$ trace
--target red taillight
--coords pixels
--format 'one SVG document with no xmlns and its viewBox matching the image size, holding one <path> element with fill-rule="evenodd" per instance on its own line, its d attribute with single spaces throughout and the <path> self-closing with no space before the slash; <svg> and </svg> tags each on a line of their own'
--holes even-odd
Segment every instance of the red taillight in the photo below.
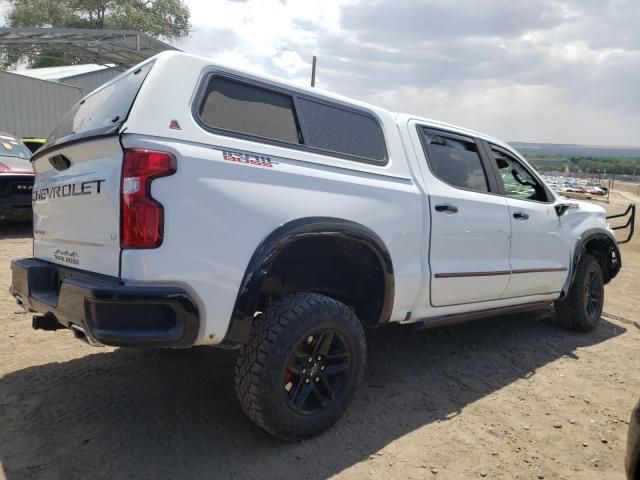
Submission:
<svg viewBox="0 0 640 480">
<path fill-rule="evenodd" d="M 121 248 L 155 248 L 160 246 L 163 240 L 164 212 L 162 205 L 151 196 L 151 184 L 153 179 L 174 174 L 177 168 L 176 158 L 170 153 L 145 150 L 126 150 L 123 163 L 121 189 Z"/>
</svg>

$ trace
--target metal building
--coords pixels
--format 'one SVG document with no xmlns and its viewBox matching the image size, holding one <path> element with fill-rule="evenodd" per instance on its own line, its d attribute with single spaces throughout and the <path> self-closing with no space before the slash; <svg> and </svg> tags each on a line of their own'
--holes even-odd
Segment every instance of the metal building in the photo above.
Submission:
<svg viewBox="0 0 640 480">
<path fill-rule="evenodd" d="M 19 137 L 47 137 L 63 116 L 82 96 L 82 89 L 77 87 L 28 77 L 10 72 L 0 71 L 0 130 L 12 133 Z"/>
<path fill-rule="evenodd" d="M 119 74 L 121 70 L 114 66 L 105 66 L 94 64 L 87 64 L 85 65 L 79 65 L 41 68 L 17 71 L 13 73 L 30 77 L 78 87 L 82 90 L 82 96 L 86 95 Z"/>
<path fill-rule="evenodd" d="M 25 52 L 37 52 L 40 48 L 56 46 L 62 48 L 72 63 L 88 62 L 87 64 L 67 67 L 56 67 L 13 72 L 0 72 L 0 131 L 8 131 L 20 137 L 47 137 L 64 115 L 79 99 L 125 70 L 161 51 L 176 49 L 174 47 L 140 32 L 120 30 L 40 28 L 0 28 L 0 47 L 6 51 Z"/>
</svg>

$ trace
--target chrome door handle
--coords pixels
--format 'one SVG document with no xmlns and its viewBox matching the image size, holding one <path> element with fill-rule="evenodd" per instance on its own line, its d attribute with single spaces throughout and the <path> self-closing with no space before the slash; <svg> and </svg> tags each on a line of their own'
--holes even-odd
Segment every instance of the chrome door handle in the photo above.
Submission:
<svg viewBox="0 0 640 480">
<path fill-rule="evenodd" d="M 436 211 L 448 214 L 453 214 L 458 212 L 458 207 L 453 205 L 447 204 L 444 204 L 440 205 L 436 205 L 435 208 Z"/>
<path fill-rule="evenodd" d="M 516 219 L 522 220 L 523 221 L 529 219 L 529 214 L 521 212 L 517 212 L 513 214 L 513 217 Z"/>
</svg>

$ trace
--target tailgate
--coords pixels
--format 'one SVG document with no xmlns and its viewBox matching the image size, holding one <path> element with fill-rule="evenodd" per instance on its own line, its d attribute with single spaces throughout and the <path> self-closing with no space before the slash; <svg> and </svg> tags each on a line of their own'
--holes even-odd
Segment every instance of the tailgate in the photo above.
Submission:
<svg viewBox="0 0 640 480">
<path fill-rule="evenodd" d="M 120 236 L 120 182 L 123 154 L 118 135 L 71 144 L 52 151 L 37 158 L 34 162 L 36 176 L 33 191 L 34 231 L 34 257 L 67 266 L 113 276 L 119 276 Z"/>
<path fill-rule="evenodd" d="M 120 182 L 123 159 L 123 152 L 119 139 L 119 132 L 153 63 L 152 59 L 129 70 L 86 96 L 69 111 L 51 134 L 46 143 L 32 158 L 34 170 L 36 175 L 32 198 L 34 214 L 34 257 L 80 269 L 113 276 L 119 276 L 120 239 Z"/>
</svg>

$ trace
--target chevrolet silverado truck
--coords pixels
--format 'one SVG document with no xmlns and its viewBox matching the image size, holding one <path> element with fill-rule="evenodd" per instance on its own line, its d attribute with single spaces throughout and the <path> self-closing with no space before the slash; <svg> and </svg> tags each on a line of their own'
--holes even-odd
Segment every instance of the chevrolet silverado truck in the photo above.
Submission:
<svg viewBox="0 0 640 480">
<path fill-rule="evenodd" d="M 183 348 L 201 345 L 238 349 L 234 386 L 244 412 L 266 431 L 287 440 L 304 438 L 326 429 L 344 413 L 362 376 L 366 359 L 365 329 L 396 323 L 429 327 L 495 315 L 543 308 L 555 303 L 558 324 L 585 332 L 599 324 L 605 286 L 621 270 L 621 254 L 602 207 L 557 197 L 518 153 L 505 143 L 482 134 L 408 114 L 398 114 L 337 95 L 235 70 L 180 52 L 164 52 L 139 65 L 88 95 L 70 110 L 32 160 L 35 171 L 33 257 L 12 262 L 12 295 L 33 315 L 33 328 L 48 330 L 67 328 L 92 345 Z"/>
</svg>

